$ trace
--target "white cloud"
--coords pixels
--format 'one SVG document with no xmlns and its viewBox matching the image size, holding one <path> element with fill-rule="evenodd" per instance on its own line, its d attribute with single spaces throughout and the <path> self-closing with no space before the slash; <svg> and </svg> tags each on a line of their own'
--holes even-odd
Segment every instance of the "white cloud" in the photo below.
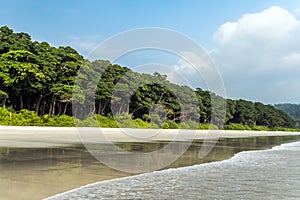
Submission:
<svg viewBox="0 0 300 200">
<path fill-rule="evenodd" d="M 174 70 L 178 73 L 183 73 L 183 72 L 189 75 L 194 75 L 196 72 L 197 74 L 197 72 L 192 65 L 188 63 L 182 59 L 179 59 L 178 63 L 173 66 Z"/>
<path fill-rule="evenodd" d="M 174 83 L 181 85 L 186 85 L 191 87 L 195 87 L 195 86 L 204 88 L 205 87 L 206 89 L 206 84 L 205 86 L 204 81 L 201 77 L 201 72 L 197 69 L 190 63 L 181 58 L 180 58 L 177 63 L 172 66 L 172 71 L 166 74 L 168 78 L 168 80 Z"/>
<path fill-rule="evenodd" d="M 293 102 L 295 98 L 294 86 L 289 87 L 285 84 L 278 84 L 281 82 L 286 82 L 286 80 L 293 80 L 288 83 L 300 82 L 300 78 L 295 75 L 300 73 L 300 21 L 292 14 L 288 11 L 277 6 L 273 6 L 258 13 L 253 13 L 242 15 L 236 22 L 227 22 L 220 26 L 213 37 L 217 43 L 217 47 L 211 54 L 218 67 L 219 67 L 225 83 L 228 97 L 237 97 L 257 100 L 269 103 L 281 102 L 285 100 L 289 102 L 289 95 L 293 97 Z M 297 97 L 300 104 L 300 93 Z"/>
<path fill-rule="evenodd" d="M 292 31 L 299 27 L 299 21 L 290 13 L 286 10 L 276 6 L 273 6 L 259 13 L 249 14 L 244 15 L 236 22 L 228 22 L 222 25 L 216 33 L 214 37 L 217 41 L 223 44 L 225 43 L 229 43 L 233 40 L 240 39 L 263 40 L 267 41 L 271 41 L 279 39 L 283 39 Z"/>
<path fill-rule="evenodd" d="M 87 53 L 97 46 L 99 44 L 99 40 L 102 38 L 101 35 L 92 35 L 88 36 L 79 37 L 75 36 L 69 36 L 68 38 L 72 46 L 73 46 L 79 51 L 84 52 L 82 53 Z"/>
<path fill-rule="evenodd" d="M 219 28 L 218 32 L 215 33 L 214 38 L 216 40 L 220 43 L 222 44 L 226 43 L 231 40 L 234 36 L 237 30 L 237 23 L 229 22 L 228 22 L 224 24 Z"/>
<path fill-rule="evenodd" d="M 215 75 L 215 71 L 214 65 L 211 61 L 211 60 L 206 53 L 202 55 L 197 55 L 193 52 L 181 52 L 180 54 L 181 58 L 177 61 L 177 63 L 172 66 L 172 71 L 169 73 L 167 73 L 168 78 L 171 82 L 176 83 L 182 85 L 187 85 L 195 88 L 200 87 L 204 89 L 207 89 L 207 85 L 206 81 L 211 77 L 212 80 Z"/>
</svg>

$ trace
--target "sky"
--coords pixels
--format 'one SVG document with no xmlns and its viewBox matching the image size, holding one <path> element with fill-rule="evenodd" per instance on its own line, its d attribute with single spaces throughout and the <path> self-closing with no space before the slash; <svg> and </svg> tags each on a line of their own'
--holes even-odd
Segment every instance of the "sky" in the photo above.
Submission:
<svg viewBox="0 0 300 200">
<path fill-rule="evenodd" d="M 98 44 L 119 33 L 134 29 L 148 27 L 156 27 L 175 31 L 189 37 L 203 47 L 214 63 L 223 81 L 226 93 L 226 97 L 236 99 L 245 99 L 270 104 L 287 102 L 294 103 L 300 103 L 300 63 L 300 0 L 254 0 L 250 1 L 238 0 L 216 0 L 212 1 L 202 0 L 167 0 L 163 1 L 159 0 L 92 0 L 88 1 L 76 0 L 51 0 L 40 1 L 34 0 L 20 1 L 14 0 L 8 1 L 0 0 L 0 26 L 7 25 L 16 32 L 25 32 L 30 34 L 33 40 L 45 41 L 55 46 L 71 46 L 86 57 Z M 201 87 L 205 88 L 205 82 L 194 75 L 192 68 L 178 56 L 148 50 L 123 56 L 115 62 L 139 71 L 135 67 L 151 62 L 166 65 L 172 70 L 185 76 L 193 88 Z"/>
</svg>

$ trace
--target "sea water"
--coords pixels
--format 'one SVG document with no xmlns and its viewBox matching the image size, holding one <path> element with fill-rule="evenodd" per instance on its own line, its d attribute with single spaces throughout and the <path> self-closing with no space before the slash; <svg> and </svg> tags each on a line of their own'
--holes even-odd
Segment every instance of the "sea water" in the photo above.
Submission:
<svg viewBox="0 0 300 200">
<path fill-rule="evenodd" d="M 173 169 L 152 172 L 134 176 L 95 183 L 48 198 L 52 200 L 83 199 L 252 199 L 300 199 L 300 142 L 293 142 L 274 147 L 268 150 L 246 151 L 238 153 L 233 157 L 227 160 Z"/>
</svg>

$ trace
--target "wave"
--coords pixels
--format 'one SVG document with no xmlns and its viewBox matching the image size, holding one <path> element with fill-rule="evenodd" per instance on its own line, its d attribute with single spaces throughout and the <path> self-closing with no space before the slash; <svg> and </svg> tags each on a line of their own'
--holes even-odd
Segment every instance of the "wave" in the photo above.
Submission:
<svg viewBox="0 0 300 200">
<path fill-rule="evenodd" d="M 210 180 L 214 180 L 214 188 L 218 188 L 220 190 L 224 190 L 227 186 L 220 182 L 222 179 L 229 184 L 235 184 L 230 180 L 224 180 L 228 177 L 219 174 L 228 174 L 231 178 L 236 179 L 234 176 L 242 175 L 250 180 L 252 175 L 243 171 L 239 172 L 239 170 L 247 168 L 248 171 L 258 171 L 256 170 L 264 171 L 274 165 L 281 166 L 285 166 L 285 160 L 280 159 L 274 163 L 274 156 L 278 156 L 275 152 L 282 151 L 300 151 L 300 141 L 298 142 L 287 143 L 276 146 L 271 149 L 263 150 L 244 151 L 236 154 L 230 159 L 214 162 L 206 163 L 178 168 L 172 168 L 164 170 L 145 173 L 143 174 L 126 177 L 93 183 L 50 197 L 46 198 L 46 200 L 61 199 L 72 199 L 72 195 L 92 194 L 94 193 L 103 195 L 107 191 L 111 192 L 111 187 L 114 186 L 115 193 L 118 192 L 127 191 L 123 194 L 128 194 L 127 192 L 132 189 L 133 191 L 129 194 L 139 194 L 138 192 L 144 192 L 146 188 L 153 193 L 153 191 L 160 190 L 172 190 L 173 185 L 168 186 L 169 182 L 175 181 L 174 184 L 181 186 L 183 181 L 188 183 L 190 181 L 189 176 L 196 173 L 199 179 L 210 177 Z M 242 182 L 248 180 L 245 178 L 239 178 L 236 180 Z M 158 188 L 152 184 L 161 184 L 163 188 Z M 237 174 L 230 172 L 235 170 Z M 256 181 L 253 176 L 252 181 Z M 196 184 L 194 179 L 192 184 Z M 211 190 L 213 188 L 207 188 L 207 190 Z M 196 183 L 199 185 L 202 183 Z M 96 192 L 93 190 L 99 190 Z M 198 174 L 202 173 L 202 175 Z"/>
</svg>

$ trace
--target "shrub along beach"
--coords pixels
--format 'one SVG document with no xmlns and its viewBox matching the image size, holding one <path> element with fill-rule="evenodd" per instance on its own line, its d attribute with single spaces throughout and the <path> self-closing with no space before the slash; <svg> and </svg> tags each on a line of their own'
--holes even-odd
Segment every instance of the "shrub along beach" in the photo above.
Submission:
<svg viewBox="0 0 300 200">
<path fill-rule="evenodd" d="M 196 122 L 192 121 L 181 123 L 176 123 L 170 120 L 168 120 L 161 125 L 160 123 L 150 122 L 144 121 L 139 118 L 133 120 L 131 115 L 119 116 L 120 119 L 114 119 L 96 114 L 87 118 L 83 120 L 77 119 L 71 116 L 65 115 L 55 116 L 57 115 L 47 115 L 38 116 L 35 112 L 24 109 L 18 112 L 14 111 L 10 111 L 5 108 L 0 108 L 0 125 L 5 126 L 34 126 L 57 127 L 90 127 L 113 128 L 139 128 L 143 129 L 148 128 L 155 129 L 159 128 L 168 129 L 193 129 L 206 130 L 210 129 L 215 130 L 220 129 L 216 125 L 205 123 L 207 124 L 200 124 Z M 265 131 L 300 131 L 296 128 L 280 127 L 272 127 L 252 125 L 252 126 L 234 123 L 223 126 L 223 130 L 232 130 Z"/>
</svg>

